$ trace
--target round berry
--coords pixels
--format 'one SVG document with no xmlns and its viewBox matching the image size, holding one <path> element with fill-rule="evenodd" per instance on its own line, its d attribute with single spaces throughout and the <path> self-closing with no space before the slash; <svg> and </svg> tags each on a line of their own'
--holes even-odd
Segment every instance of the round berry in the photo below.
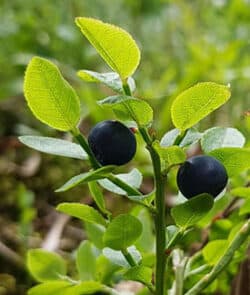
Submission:
<svg viewBox="0 0 250 295">
<path fill-rule="evenodd" d="M 203 155 L 192 157 L 183 163 L 180 167 L 178 171 L 177 178 L 177 184 L 179 189 L 183 195 L 187 198 L 191 198 L 195 196 L 203 193 L 207 193 L 215 197 L 224 189 L 227 183 L 228 179 L 227 173 L 225 168 L 219 161 L 212 157 Z"/>
<path fill-rule="evenodd" d="M 136 151 L 136 140 L 133 132 L 128 128 L 120 122 L 116 121 L 107 120 L 99 123 L 91 130 L 88 139 L 89 145 L 96 158 L 101 165 L 121 165 L 125 164 L 131 160 L 134 156 Z"/>
</svg>

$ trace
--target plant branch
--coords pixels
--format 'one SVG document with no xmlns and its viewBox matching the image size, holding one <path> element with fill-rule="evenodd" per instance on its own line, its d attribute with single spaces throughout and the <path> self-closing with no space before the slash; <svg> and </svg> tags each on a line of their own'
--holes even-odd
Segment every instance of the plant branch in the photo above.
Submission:
<svg viewBox="0 0 250 295">
<path fill-rule="evenodd" d="M 139 130 L 143 138 L 147 145 L 147 150 L 148 148 L 150 154 L 153 166 L 156 192 L 155 197 L 156 212 L 155 216 L 156 244 L 156 272 L 155 276 L 156 294 L 159 295 L 163 295 L 165 288 L 165 265 L 166 261 L 165 248 L 166 241 L 165 230 L 165 192 L 164 190 L 165 186 L 166 176 L 161 173 L 161 163 L 159 155 L 152 145 L 153 141 L 148 133 L 148 129 L 139 126 Z"/>
<path fill-rule="evenodd" d="M 203 290 L 216 279 L 216 278 L 226 267 L 230 262 L 235 252 L 245 241 L 248 237 L 250 233 L 250 218 L 241 228 L 238 233 L 232 241 L 227 250 L 223 256 L 219 261 L 212 269 L 209 273 L 205 275 L 202 279 L 187 292 L 186 291 L 185 295 L 195 295 L 200 294 L 202 290 Z"/>
<path fill-rule="evenodd" d="M 122 252 L 127 262 L 128 262 L 131 267 L 133 267 L 137 265 L 137 264 L 133 257 L 128 251 L 127 249 L 123 250 L 122 251 Z"/>
</svg>

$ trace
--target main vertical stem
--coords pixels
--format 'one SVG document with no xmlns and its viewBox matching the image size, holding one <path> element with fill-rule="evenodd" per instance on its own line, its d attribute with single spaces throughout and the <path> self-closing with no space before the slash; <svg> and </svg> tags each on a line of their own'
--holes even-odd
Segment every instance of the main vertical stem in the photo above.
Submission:
<svg viewBox="0 0 250 295">
<path fill-rule="evenodd" d="M 145 128 L 139 128 L 141 134 L 144 140 L 147 144 L 147 149 L 149 150 L 152 161 L 154 173 L 156 194 L 155 201 L 156 210 L 155 219 L 156 241 L 156 263 L 155 282 L 156 290 L 155 295 L 165 295 L 165 268 L 166 260 L 165 249 L 166 245 L 165 226 L 165 185 L 166 177 L 161 172 L 161 161 L 159 155 L 155 150 L 152 144 L 152 140 Z"/>
<path fill-rule="evenodd" d="M 151 154 L 153 162 L 155 179 L 156 193 L 155 203 L 156 207 L 155 223 L 156 237 L 156 271 L 155 275 L 156 295 L 164 295 L 165 289 L 165 266 L 166 262 L 165 247 L 166 242 L 165 231 L 165 202 L 164 193 L 165 179 L 161 173 L 160 160 L 158 154 L 155 153 L 155 151 L 151 151 Z"/>
</svg>

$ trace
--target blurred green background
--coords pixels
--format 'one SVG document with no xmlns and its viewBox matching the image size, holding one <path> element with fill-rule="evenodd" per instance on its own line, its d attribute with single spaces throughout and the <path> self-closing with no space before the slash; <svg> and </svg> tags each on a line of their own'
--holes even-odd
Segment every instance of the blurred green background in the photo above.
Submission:
<svg viewBox="0 0 250 295">
<path fill-rule="evenodd" d="M 210 81 L 231 85 L 232 95 L 231 101 L 199 124 L 201 130 L 213 125 L 238 127 L 248 139 L 250 128 L 249 118 L 244 115 L 250 109 L 250 0 L 178 0 L 174 1 L 160 0 L 117 0 L 113 1 L 93 0 L 0 0 L 0 184 L 0 238 L 18 257 L 7 258 L 0 254 L 0 282 L 2 273 L 8 273 L 8 291 L 17 283 L 19 294 L 23 294 L 31 282 L 22 266 L 22 261 L 26 248 L 40 245 L 41 241 L 46 234 L 54 217 L 52 206 L 63 200 L 80 200 L 84 194 L 81 188 L 65 194 L 55 195 L 53 191 L 69 178 L 85 169 L 85 165 L 74 160 L 64 159 L 39 154 L 20 145 L 16 137 L 22 134 L 39 134 L 60 137 L 68 136 L 55 131 L 38 122 L 27 108 L 22 92 L 23 77 L 26 66 L 32 56 L 37 55 L 48 58 L 57 63 L 64 75 L 76 89 L 82 101 L 82 112 L 83 118 L 82 129 L 85 134 L 94 123 L 104 119 L 110 118 L 111 114 L 103 112 L 94 102 L 110 94 L 109 90 L 100 86 L 83 82 L 75 75 L 78 69 L 88 69 L 101 72 L 110 71 L 95 51 L 84 38 L 74 23 L 74 17 L 79 16 L 94 17 L 122 27 L 132 34 L 142 51 L 141 63 L 134 77 L 137 85 L 136 95 L 149 101 L 155 111 L 155 128 L 160 136 L 172 127 L 169 112 L 171 103 L 178 93 L 197 82 Z M 139 150 L 136 160 L 145 163 L 144 172 L 148 172 L 149 178 L 143 185 L 146 192 L 151 186 L 150 171 L 147 167 L 147 157 Z M 77 242 L 64 246 L 66 250 L 74 248 Z M 0 283 L 0 294 L 7 294 L 2 291 Z M 109 206 L 115 208 L 114 204 L 110 202 Z"/>
</svg>

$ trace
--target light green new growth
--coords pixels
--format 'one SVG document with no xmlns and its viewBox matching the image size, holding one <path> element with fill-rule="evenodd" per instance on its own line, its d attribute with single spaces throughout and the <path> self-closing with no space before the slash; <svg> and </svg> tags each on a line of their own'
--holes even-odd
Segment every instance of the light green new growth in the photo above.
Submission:
<svg viewBox="0 0 250 295">
<path fill-rule="evenodd" d="M 202 82 L 204 83 L 199 83 L 192 87 L 182 92 L 174 101 L 171 107 L 171 112 L 172 120 L 175 126 L 179 129 L 183 131 L 191 127 L 197 123 L 213 111 L 218 108 L 226 102 L 230 97 L 230 91 L 227 86 L 221 85 L 211 82 Z"/>
<path fill-rule="evenodd" d="M 58 130 L 67 131 L 73 130 L 77 124 L 80 118 L 80 101 L 75 91 L 63 77 L 56 66 L 48 60 L 38 57 L 33 57 L 26 70 L 24 84 L 24 93 L 29 107 L 35 116 L 44 123 Z"/>
<path fill-rule="evenodd" d="M 116 26 L 91 18 L 81 17 L 76 17 L 76 24 L 81 30 L 84 35 L 95 48 L 100 55 L 105 61 L 113 70 L 119 74 L 122 79 L 126 79 L 134 73 L 139 63 L 140 59 L 140 51 L 136 43 L 132 37 L 124 30 Z"/>
</svg>

